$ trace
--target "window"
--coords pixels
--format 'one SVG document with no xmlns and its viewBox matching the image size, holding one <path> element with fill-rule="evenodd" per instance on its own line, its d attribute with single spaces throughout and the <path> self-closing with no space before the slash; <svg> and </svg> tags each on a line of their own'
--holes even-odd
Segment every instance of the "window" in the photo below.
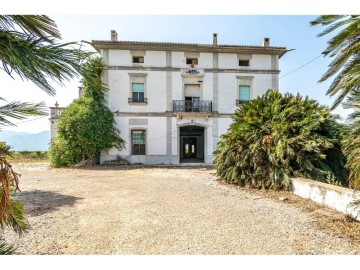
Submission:
<svg viewBox="0 0 360 270">
<path fill-rule="evenodd" d="M 196 58 L 186 58 L 186 64 L 191 65 L 197 65 L 198 63 L 198 59 Z"/>
<path fill-rule="evenodd" d="M 249 66 L 250 64 L 250 62 L 249 64 L 250 60 L 239 60 L 239 66 Z"/>
<path fill-rule="evenodd" d="M 144 83 L 132 83 L 132 102 L 145 102 L 144 95 Z"/>
<path fill-rule="evenodd" d="M 132 130 L 131 133 L 131 139 L 132 151 L 132 155 L 145 155 L 145 143 L 146 139 L 145 134 L 145 130 Z"/>
<path fill-rule="evenodd" d="M 134 63 L 144 63 L 144 57 L 142 56 L 133 56 L 132 61 Z"/>
<path fill-rule="evenodd" d="M 245 103 L 249 101 L 250 101 L 250 86 L 246 86 L 240 85 L 239 88 L 239 102 L 237 103 L 241 104 Z"/>
</svg>

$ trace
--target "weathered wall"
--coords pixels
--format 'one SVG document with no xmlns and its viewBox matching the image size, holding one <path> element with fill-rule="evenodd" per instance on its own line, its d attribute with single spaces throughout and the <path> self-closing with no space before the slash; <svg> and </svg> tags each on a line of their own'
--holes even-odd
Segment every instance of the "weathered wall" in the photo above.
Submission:
<svg viewBox="0 0 360 270">
<path fill-rule="evenodd" d="M 292 192 L 297 195 L 303 198 L 311 199 L 313 201 L 318 203 L 349 215 L 356 219 L 360 221 L 360 192 L 354 191 L 348 188 L 341 187 L 328 184 L 312 180 L 301 178 L 292 178 Z M 352 205 L 353 201 L 359 201 L 359 206 Z"/>
</svg>

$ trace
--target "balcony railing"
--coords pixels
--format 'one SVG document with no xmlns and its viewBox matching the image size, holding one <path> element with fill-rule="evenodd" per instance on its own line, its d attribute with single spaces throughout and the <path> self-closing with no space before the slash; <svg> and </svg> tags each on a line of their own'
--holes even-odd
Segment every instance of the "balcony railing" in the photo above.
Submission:
<svg viewBox="0 0 360 270">
<path fill-rule="evenodd" d="M 55 104 L 55 107 L 50 107 L 50 118 L 55 119 L 59 118 L 59 117 L 65 109 L 65 107 L 59 107 L 57 101 Z"/>
<path fill-rule="evenodd" d="M 147 98 L 128 98 L 128 103 L 147 103 Z"/>
<path fill-rule="evenodd" d="M 249 102 L 249 100 L 236 100 L 236 105 L 238 106 Z"/>
<path fill-rule="evenodd" d="M 188 100 L 173 100 L 173 111 L 176 112 L 204 112 L 208 113 L 212 112 L 212 101 L 200 100 L 194 100 L 192 101 Z"/>
</svg>

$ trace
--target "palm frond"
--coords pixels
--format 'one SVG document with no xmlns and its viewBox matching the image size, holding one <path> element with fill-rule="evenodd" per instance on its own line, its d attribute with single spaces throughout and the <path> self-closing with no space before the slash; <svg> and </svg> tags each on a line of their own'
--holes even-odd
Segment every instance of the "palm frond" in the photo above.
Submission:
<svg viewBox="0 0 360 270">
<path fill-rule="evenodd" d="M 27 34 L 31 35 L 50 41 L 49 36 L 54 38 L 61 39 L 60 33 L 54 21 L 45 15 L 0 15 L 0 28 L 9 31 L 17 31 L 17 27 Z"/>
<path fill-rule="evenodd" d="M 47 108 L 45 103 L 44 102 L 36 103 L 22 102 L 18 101 L 14 101 L 0 106 L 0 128 L 1 130 L 1 126 L 4 126 L 9 125 L 11 126 L 15 125 L 13 122 L 8 119 L 9 118 L 20 120 L 24 119 L 29 116 L 42 116 L 47 115 Z"/>
<path fill-rule="evenodd" d="M 3 241 L 0 241 L 0 255 L 14 255 L 15 253 L 15 248 L 7 243 Z"/>
<path fill-rule="evenodd" d="M 60 44 L 52 40 L 51 46 L 43 39 L 17 32 L 8 32 L 0 29 L 0 61 L 2 64 L 2 69 L 12 77 L 12 73 L 18 74 L 22 79 L 26 79 L 33 82 L 44 91 L 51 95 L 55 95 L 55 89 L 50 85 L 49 80 L 54 81 L 61 85 L 66 81 L 69 81 L 75 77 L 80 75 L 83 70 L 81 63 L 82 60 L 90 56 L 93 53 L 84 52 L 74 48 L 77 43 L 70 43 Z"/>
<path fill-rule="evenodd" d="M 319 80 L 320 83 L 327 80 L 333 76 L 335 76 L 332 83 L 327 92 L 328 95 L 333 96 L 338 95 L 332 106 L 332 109 L 336 108 L 350 93 L 360 87 L 360 77 L 359 73 L 360 61 L 360 15 L 324 15 L 309 23 L 312 25 L 327 25 L 328 27 L 317 36 L 323 36 L 332 33 L 337 30 L 340 30 L 327 42 L 328 46 L 323 52 L 324 56 L 335 57 L 335 58 L 329 65 L 328 69 Z"/>
</svg>

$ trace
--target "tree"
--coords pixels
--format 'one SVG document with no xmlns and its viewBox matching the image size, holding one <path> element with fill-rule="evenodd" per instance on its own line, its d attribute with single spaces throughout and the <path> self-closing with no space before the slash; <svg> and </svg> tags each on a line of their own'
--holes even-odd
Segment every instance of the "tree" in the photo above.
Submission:
<svg viewBox="0 0 360 270">
<path fill-rule="evenodd" d="M 317 36 L 323 36 L 338 30 L 340 30 L 333 38 L 328 41 L 328 46 L 322 54 L 331 57 L 335 57 L 333 61 L 331 62 L 327 71 L 321 78 L 319 82 L 323 82 L 333 76 L 336 75 L 327 92 L 328 95 L 333 96 L 338 95 L 332 106 L 332 109 L 336 108 L 344 99 L 350 93 L 359 89 L 360 83 L 360 32 L 360 15 L 324 15 L 319 17 L 315 20 L 310 22 L 311 25 L 320 25 L 329 26 Z"/>
<path fill-rule="evenodd" d="M 105 101 L 104 95 L 107 90 L 101 79 L 101 75 L 103 66 L 101 58 L 97 57 L 89 60 L 85 65 L 83 74 L 84 76 L 82 81 L 84 94 L 67 107 L 60 116 L 57 125 L 58 128 L 57 139 L 52 141 L 50 151 L 50 162 L 53 167 L 68 167 L 86 160 L 91 160 L 96 156 L 100 155 L 102 151 L 107 150 L 113 147 L 120 149 L 124 148 L 124 142 L 118 130 L 115 125 L 113 114 L 108 107 L 104 105 Z"/>
<path fill-rule="evenodd" d="M 346 184 L 347 172 L 343 165 L 345 161 L 340 149 L 340 132 L 342 125 L 336 122 L 336 118 L 329 113 L 329 109 L 308 98 L 303 98 L 299 95 L 286 94 L 282 95 L 277 90 L 268 90 L 265 95 L 242 105 L 235 113 L 232 123 L 226 134 L 222 135 L 214 152 L 218 175 L 227 182 L 256 188 L 273 189 L 288 189 L 290 185 L 290 176 L 296 176 L 309 178 L 325 182 L 339 182 Z"/>
<path fill-rule="evenodd" d="M 43 15 L 0 15 L 0 62 L 2 66 L 0 68 L 13 78 L 15 74 L 19 75 L 22 80 L 30 80 L 47 93 L 51 95 L 55 95 L 55 89 L 50 85 L 49 81 L 54 81 L 61 85 L 67 80 L 70 80 L 79 75 L 82 71 L 81 61 L 90 54 L 69 46 L 77 43 L 68 43 L 62 44 L 57 41 L 61 38 L 55 22 L 48 17 Z M 10 227 L 20 234 L 27 231 L 28 227 L 23 214 L 23 210 L 21 204 L 11 198 L 11 194 L 19 190 L 19 179 L 20 175 L 16 173 L 6 159 L 9 154 L 10 147 L 5 144 L 0 144 L 0 225 L 2 229 L 6 226 Z M 35 104 L 17 101 L 14 101 L 0 106 L 0 130 L 3 126 L 14 125 L 11 119 L 24 119 L 28 116 L 35 115 L 46 115 L 44 102 Z M 0 233 L 0 254 L 8 254 L 14 252 L 13 248 L 4 242 L 3 236 Z M 7 101 L 0 97 L 0 99 L 3 103 Z M 14 189 L 10 188 L 13 183 Z"/>
<path fill-rule="evenodd" d="M 349 129 L 344 136 L 342 143 L 344 152 L 347 157 L 347 161 L 346 166 L 350 171 L 349 181 L 350 183 L 350 187 L 357 189 L 360 188 L 360 90 L 355 90 L 348 96 L 347 101 L 344 105 L 345 108 L 353 108 L 354 112 L 349 115 L 348 119 L 349 125 Z"/>
</svg>

